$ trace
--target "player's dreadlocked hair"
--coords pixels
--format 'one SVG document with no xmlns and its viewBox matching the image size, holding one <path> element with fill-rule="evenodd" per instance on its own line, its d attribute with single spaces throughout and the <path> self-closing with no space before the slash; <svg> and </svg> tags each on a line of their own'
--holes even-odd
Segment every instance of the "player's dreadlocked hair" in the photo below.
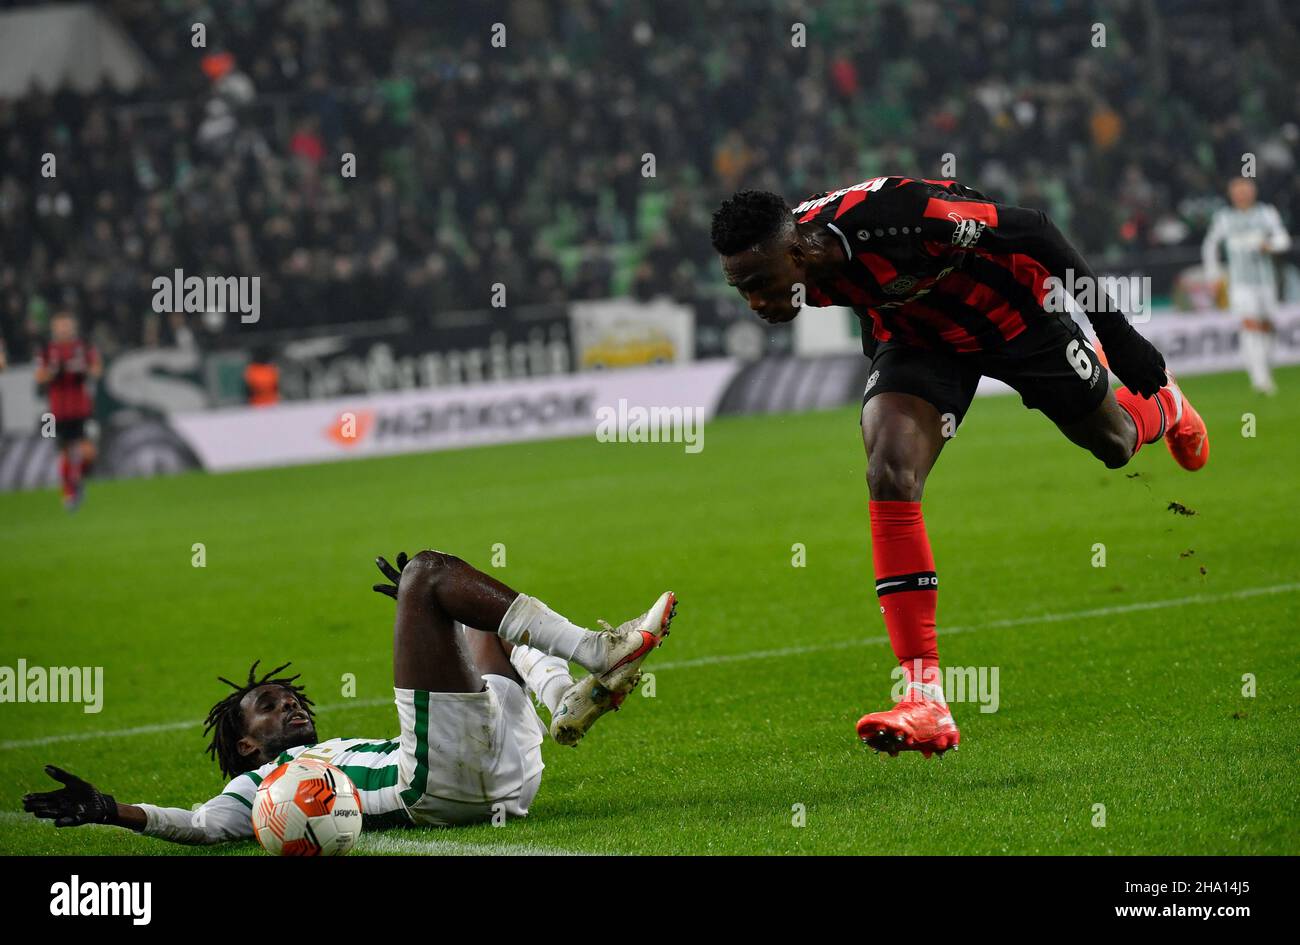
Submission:
<svg viewBox="0 0 1300 945">
<path fill-rule="evenodd" d="M 712 216 L 711 238 L 714 249 L 722 255 L 731 255 L 750 248 L 775 236 L 791 219 L 791 210 L 781 196 L 767 191 L 743 190 L 724 200 Z"/>
<path fill-rule="evenodd" d="M 245 734 L 240 703 L 246 694 L 262 685 L 276 685 L 294 692 L 309 717 L 314 719 L 311 700 L 306 696 L 304 688 L 293 683 L 300 674 L 275 679 L 276 674 L 288 668 L 291 664 L 287 663 L 275 668 L 258 678 L 256 672 L 260 659 L 250 667 L 246 684 L 241 685 L 222 677 L 217 678 L 235 690 L 212 707 L 206 719 L 204 734 L 214 733 L 206 752 L 218 762 L 224 777 L 232 778 L 259 766 L 254 758 L 241 756 L 236 745 Z"/>
</svg>

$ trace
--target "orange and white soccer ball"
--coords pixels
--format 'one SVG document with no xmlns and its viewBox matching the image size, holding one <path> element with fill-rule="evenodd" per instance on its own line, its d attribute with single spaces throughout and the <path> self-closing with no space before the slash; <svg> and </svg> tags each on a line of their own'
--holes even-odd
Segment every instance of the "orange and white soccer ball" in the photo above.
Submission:
<svg viewBox="0 0 1300 945">
<path fill-rule="evenodd" d="M 346 854 L 353 846 L 362 829 L 362 815 L 358 791 L 345 773 L 336 767 L 322 761 L 296 758 L 281 765 L 263 780 L 256 793 L 252 813 L 254 833 L 261 846 L 270 854 L 285 856 L 334 856 Z"/>
</svg>

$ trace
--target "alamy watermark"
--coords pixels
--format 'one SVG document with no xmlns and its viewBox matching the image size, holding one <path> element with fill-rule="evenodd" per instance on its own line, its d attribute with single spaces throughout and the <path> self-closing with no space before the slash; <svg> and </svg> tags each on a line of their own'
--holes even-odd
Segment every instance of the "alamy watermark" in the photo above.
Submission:
<svg viewBox="0 0 1300 945">
<path fill-rule="evenodd" d="M 183 269 L 176 268 L 171 276 L 158 276 L 150 285 L 155 291 L 152 301 L 153 310 L 159 314 L 174 313 L 239 312 L 241 323 L 250 324 L 260 321 L 260 277 L 214 276 L 185 276 Z"/>
<path fill-rule="evenodd" d="M 82 703 L 84 713 L 97 715 L 103 708 L 103 667 L 29 666 L 26 660 L 19 658 L 16 667 L 0 666 L 0 703 Z"/>
<path fill-rule="evenodd" d="M 621 397 L 616 406 L 605 405 L 598 408 L 595 413 L 597 421 L 596 438 L 600 442 L 649 443 L 684 443 L 685 453 L 698 453 L 703 449 L 704 429 L 704 408 L 697 406 L 652 406 L 630 405 L 627 399 Z"/>
<path fill-rule="evenodd" d="M 82 880 L 78 874 L 72 874 L 68 882 L 56 882 L 50 886 L 51 901 L 49 907 L 50 915 L 58 917 L 94 916 L 129 916 L 135 926 L 148 925 L 151 920 L 151 903 L 152 883 L 148 881 L 99 882 Z"/>
<path fill-rule="evenodd" d="M 1066 269 L 1064 280 L 1054 275 L 1046 277 L 1043 284 L 1047 292 L 1042 304 L 1045 311 L 1055 313 L 1071 311 L 1071 301 L 1086 314 L 1113 312 L 1125 315 L 1131 323 L 1144 323 L 1150 320 L 1152 304 L 1151 278 L 1147 276 L 1100 276 L 1076 275 L 1074 269 Z"/>
<path fill-rule="evenodd" d="M 995 713 L 1000 705 L 1000 668 L 996 666 L 965 667 L 957 666 L 947 666 L 939 670 L 945 700 L 949 703 L 977 703 L 981 713 Z M 905 700 L 910 680 L 907 670 L 901 665 L 891 670 L 891 678 L 895 681 L 890 694 L 897 703 Z M 912 678 L 929 680 L 930 673 L 923 673 L 921 661 L 913 661 Z"/>
</svg>

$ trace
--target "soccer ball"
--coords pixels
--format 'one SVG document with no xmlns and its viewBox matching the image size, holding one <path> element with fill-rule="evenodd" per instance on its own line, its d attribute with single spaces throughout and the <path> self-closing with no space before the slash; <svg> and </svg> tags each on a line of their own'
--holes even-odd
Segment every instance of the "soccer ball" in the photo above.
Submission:
<svg viewBox="0 0 1300 945">
<path fill-rule="evenodd" d="M 281 765 L 263 780 L 257 790 L 251 815 L 256 838 L 268 853 L 284 856 L 327 856 L 344 855 L 351 849 L 361 831 L 362 815 L 358 791 L 345 773 L 324 761 L 294 759 Z"/>
</svg>

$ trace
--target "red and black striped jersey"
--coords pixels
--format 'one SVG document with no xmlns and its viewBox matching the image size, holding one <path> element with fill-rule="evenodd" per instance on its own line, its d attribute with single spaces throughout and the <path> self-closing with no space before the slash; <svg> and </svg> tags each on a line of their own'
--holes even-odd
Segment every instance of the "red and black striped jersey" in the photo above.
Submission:
<svg viewBox="0 0 1300 945">
<path fill-rule="evenodd" d="M 821 223 L 839 240 L 848 259 L 835 278 L 806 286 L 806 301 L 812 306 L 851 305 L 863 320 L 868 312 L 875 339 L 966 352 L 993 349 L 1024 331 L 1027 320 L 1046 316 L 1043 304 L 1051 289 L 1047 278 L 1054 275 L 1067 285 L 1067 270 L 1073 269 L 1076 279 L 1092 272 L 1042 211 L 998 204 L 980 192 L 952 180 L 931 180 L 891 176 L 874 178 L 845 189 L 808 198 L 792 210 L 797 223 Z"/>
<path fill-rule="evenodd" d="M 49 374 L 48 391 L 51 412 L 59 420 L 80 419 L 88 417 L 93 413 L 93 398 L 88 381 L 91 370 L 99 363 L 99 353 L 93 345 L 80 339 L 67 341 L 50 341 L 38 351 L 38 361 Z"/>
</svg>

